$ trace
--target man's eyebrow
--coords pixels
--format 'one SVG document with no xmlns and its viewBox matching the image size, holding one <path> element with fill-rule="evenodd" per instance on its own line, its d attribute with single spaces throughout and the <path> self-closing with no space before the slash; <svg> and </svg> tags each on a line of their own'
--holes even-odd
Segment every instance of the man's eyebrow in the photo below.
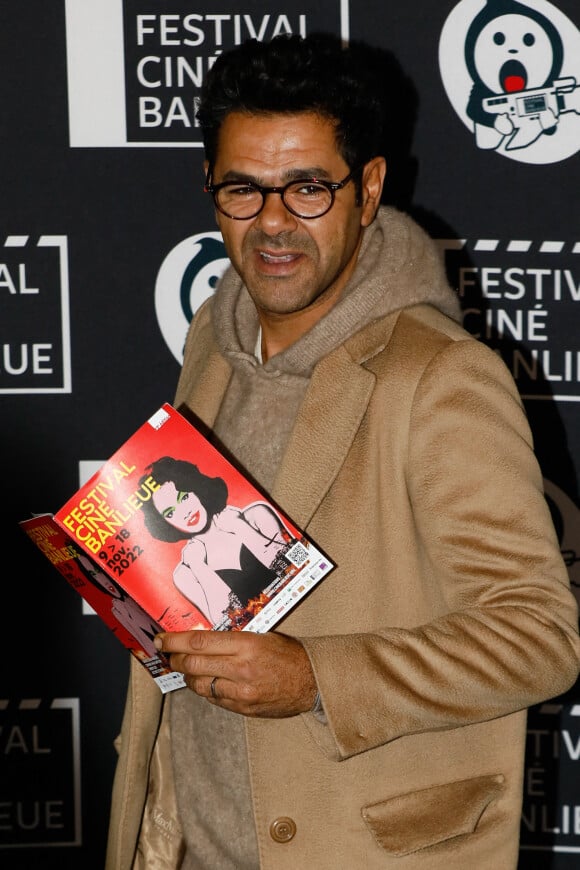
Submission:
<svg viewBox="0 0 580 870">
<path fill-rule="evenodd" d="M 331 175 L 327 170 L 319 166 L 312 167 L 300 167 L 287 170 L 282 173 L 280 183 L 282 185 L 288 182 L 297 180 L 330 179 Z M 232 169 L 227 171 L 222 178 L 222 182 L 242 182 L 253 183 L 259 185 L 270 186 L 264 184 L 264 180 L 258 176 Z"/>
</svg>

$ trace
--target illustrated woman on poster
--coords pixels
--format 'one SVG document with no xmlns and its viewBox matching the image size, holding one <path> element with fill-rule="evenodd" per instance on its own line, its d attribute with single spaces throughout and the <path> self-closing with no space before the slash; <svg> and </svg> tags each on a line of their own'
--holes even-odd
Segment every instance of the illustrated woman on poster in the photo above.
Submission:
<svg viewBox="0 0 580 870">
<path fill-rule="evenodd" d="M 267 502 L 254 502 L 244 507 L 227 505 L 228 491 L 223 478 L 205 476 L 193 463 L 165 456 L 152 463 L 146 471 L 160 486 L 143 506 L 144 519 L 148 530 L 154 537 L 167 542 L 186 541 L 173 575 L 175 587 L 215 625 L 221 621 L 228 610 L 244 606 L 263 591 L 277 576 L 271 567 L 278 555 L 289 548 L 294 539 Z"/>
</svg>

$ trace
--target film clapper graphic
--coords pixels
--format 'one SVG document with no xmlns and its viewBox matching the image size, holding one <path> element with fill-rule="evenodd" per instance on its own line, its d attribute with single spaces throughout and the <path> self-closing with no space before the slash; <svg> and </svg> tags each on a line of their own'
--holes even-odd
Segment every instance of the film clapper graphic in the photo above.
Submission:
<svg viewBox="0 0 580 870">
<path fill-rule="evenodd" d="M 57 698 L 50 701 L 43 699 L 0 700 L 0 849 L 20 847 L 76 846 L 81 844 L 80 718 L 78 698 Z"/>
<path fill-rule="evenodd" d="M 508 239 L 438 239 L 437 243 L 444 256 L 449 281 L 459 294 L 465 329 L 500 353 L 516 382 L 523 399 L 580 402 L 580 351 L 578 347 L 577 327 L 580 301 L 580 241 Z"/>
<path fill-rule="evenodd" d="M 68 256 L 67 237 L 43 235 L 35 240 L 28 236 L 12 235 L 5 237 L 0 255 L 0 394 L 70 393 L 72 389 L 70 339 Z"/>
<path fill-rule="evenodd" d="M 552 701 L 531 709 L 528 717 L 526 758 L 520 847 L 521 851 L 554 852 L 577 855 L 580 861 L 580 805 L 578 793 L 577 765 L 580 760 L 580 704 Z"/>
</svg>

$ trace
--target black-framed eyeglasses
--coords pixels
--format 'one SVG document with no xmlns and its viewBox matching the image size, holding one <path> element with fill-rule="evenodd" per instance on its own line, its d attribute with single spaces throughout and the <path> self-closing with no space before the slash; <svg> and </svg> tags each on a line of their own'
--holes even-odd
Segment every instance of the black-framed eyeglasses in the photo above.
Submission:
<svg viewBox="0 0 580 870">
<path fill-rule="evenodd" d="M 333 206 L 336 192 L 348 184 L 356 173 L 356 169 L 350 172 L 342 181 L 332 182 L 311 177 L 290 181 L 286 185 L 272 187 L 262 186 L 250 181 L 227 181 L 215 185 L 211 183 L 209 172 L 205 185 L 204 190 L 212 195 L 216 208 L 224 215 L 234 220 L 246 220 L 256 217 L 264 207 L 266 195 L 279 194 L 287 210 L 297 217 L 304 219 L 312 219 L 320 217 L 327 213 Z"/>
</svg>

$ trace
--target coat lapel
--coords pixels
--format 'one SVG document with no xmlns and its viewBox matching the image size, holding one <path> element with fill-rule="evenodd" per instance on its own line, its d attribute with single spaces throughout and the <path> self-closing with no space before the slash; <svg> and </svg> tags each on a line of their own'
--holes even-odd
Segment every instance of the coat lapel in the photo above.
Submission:
<svg viewBox="0 0 580 870">
<path fill-rule="evenodd" d="M 305 529 L 335 478 L 346 457 L 365 412 L 373 390 L 375 380 L 374 375 L 355 362 L 345 348 L 341 347 L 318 364 L 300 411 L 285 455 L 278 473 L 272 496 L 299 527 Z"/>
<path fill-rule="evenodd" d="M 189 384 L 181 383 L 177 396 L 177 401 L 182 401 L 183 405 L 177 408 L 187 415 L 187 408 L 191 409 L 202 421 L 208 427 L 212 429 L 231 375 L 231 367 L 215 348 L 199 369 L 195 366 L 194 376 Z"/>
<path fill-rule="evenodd" d="M 304 530 L 334 481 L 346 457 L 365 413 L 375 385 L 375 376 L 363 363 L 382 350 L 389 340 L 397 315 L 389 315 L 365 328 L 317 364 L 276 479 L 271 495 L 297 526 Z M 214 345 L 199 367 L 194 365 L 189 382 L 183 376 L 176 395 L 177 407 L 187 415 L 187 408 L 191 409 L 209 429 L 213 427 L 231 375 L 230 366 Z"/>
</svg>

